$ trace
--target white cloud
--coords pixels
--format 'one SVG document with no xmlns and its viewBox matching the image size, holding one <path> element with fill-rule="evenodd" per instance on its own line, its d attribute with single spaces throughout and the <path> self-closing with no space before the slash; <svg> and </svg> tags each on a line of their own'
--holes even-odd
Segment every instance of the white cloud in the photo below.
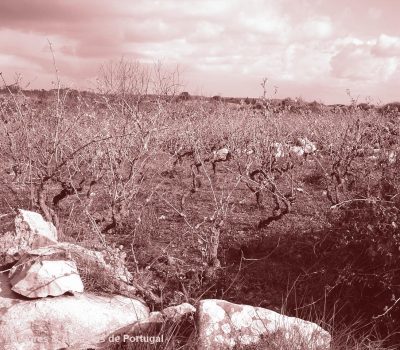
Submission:
<svg viewBox="0 0 400 350">
<path fill-rule="evenodd" d="M 285 68 L 284 73 L 288 80 L 309 81 L 307 82 L 320 80 L 320 78 L 329 74 L 330 66 L 330 60 L 331 56 L 330 53 L 323 50 L 317 45 L 317 46 L 296 43 L 289 46 L 286 50 L 284 56 Z"/>
<path fill-rule="evenodd" d="M 325 39 L 330 37 L 333 33 L 333 27 L 331 19 L 328 17 L 316 17 L 318 18 L 307 19 L 303 24 L 301 28 L 302 35 L 307 37 L 305 38 L 320 39 Z"/>
<path fill-rule="evenodd" d="M 372 49 L 372 53 L 378 56 L 385 57 L 387 57 L 400 56 L 400 37 L 389 36 L 384 34 L 381 34 Z"/>
<path fill-rule="evenodd" d="M 373 54 L 373 51 L 376 45 L 372 46 L 367 44 L 363 45 L 357 45 L 351 44 L 344 47 L 331 59 L 332 75 L 337 78 L 341 78 L 353 80 L 373 80 L 378 82 L 387 80 L 395 73 L 399 66 L 400 60 L 396 57 L 378 57 Z"/>
</svg>

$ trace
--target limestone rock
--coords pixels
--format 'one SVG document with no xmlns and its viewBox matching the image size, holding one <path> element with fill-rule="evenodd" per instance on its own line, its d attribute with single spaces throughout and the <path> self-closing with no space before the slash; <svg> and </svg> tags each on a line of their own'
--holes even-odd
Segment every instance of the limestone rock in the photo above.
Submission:
<svg viewBox="0 0 400 350">
<path fill-rule="evenodd" d="M 78 272 L 75 262 L 67 259 L 65 252 L 52 248 L 42 248 L 25 255 L 21 259 L 10 271 L 9 276 L 13 291 L 29 298 L 40 298 L 50 296 L 58 296 L 68 292 L 83 292 L 84 287 Z"/>
<path fill-rule="evenodd" d="M 317 325 L 313 323 L 292 317 L 288 317 L 267 309 L 245 305 L 234 304 L 223 300 L 202 300 L 199 305 L 197 318 L 199 334 L 198 350 L 206 350 L 231 349 L 237 346 L 256 344 L 260 349 L 264 348 L 263 342 L 267 341 L 283 348 L 303 349 L 316 350 L 329 349 L 331 338 L 330 334 Z M 266 344 L 265 349 L 269 349 Z"/>
<path fill-rule="evenodd" d="M 29 246 L 33 249 L 57 243 L 57 233 L 56 229 L 53 224 L 45 221 L 41 215 L 35 212 L 28 211 L 19 209 L 19 213 L 15 219 L 15 224 L 16 234 L 19 236 L 26 236 L 30 238 L 31 245 Z"/>
<path fill-rule="evenodd" d="M 26 251 L 52 245 L 57 244 L 57 232 L 53 224 L 46 222 L 40 214 L 33 212 L 19 209 L 19 213 L 15 219 L 15 232 L 8 232 L 0 238 L 0 265 L 16 262 Z"/>
<path fill-rule="evenodd" d="M 300 146 L 303 148 L 304 154 L 313 154 L 317 149 L 316 145 L 306 137 L 304 138 L 300 138 L 297 140 Z"/>
<path fill-rule="evenodd" d="M 224 161 L 229 160 L 229 158 L 230 152 L 228 148 L 225 147 L 214 151 L 213 152 L 213 160 L 216 161 Z"/>
<path fill-rule="evenodd" d="M 23 300 L 11 291 L 7 278 L 3 272 L 0 276 L 0 348 L 6 350 L 33 350 L 80 349 L 95 348 L 95 345 L 106 339 L 107 335 L 122 327 L 148 318 L 149 314 L 148 306 L 137 300 L 120 296 L 104 297 L 85 293 L 72 296 L 62 296 L 54 298 L 46 298 L 34 300 Z"/>
<path fill-rule="evenodd" d="M 62 242 L 55 245 L 28 251 L 17 265 L 23 265 L 22 259 L 43 261 L 52 260 L 50 261 L 60 260 L 71 261 L 77 269 L 76 277 L 70 276 L 69 282 L 74 281 L 74 284 L 79 282 L 75 279 L 80 273 L 80 278 L 86 283 L 87 279 L 97 281 L 105 287 L 108 292 L 113 293 L 115 287 L 122 294 L 129 297 L 135 297 L 138 292 L 138 288 L 131 286 L 127 281 L 132 281 L 132 276 L 124 265 L 124 261 L 120 260 L 118 264 L 113 260 L 103 257 L 106 253 L 85 248 L 75 244 Z M 49 267 L 48 262 L 45 267 Z M 112 289 L 108 290 L 108 286 Z"/>
</svg>

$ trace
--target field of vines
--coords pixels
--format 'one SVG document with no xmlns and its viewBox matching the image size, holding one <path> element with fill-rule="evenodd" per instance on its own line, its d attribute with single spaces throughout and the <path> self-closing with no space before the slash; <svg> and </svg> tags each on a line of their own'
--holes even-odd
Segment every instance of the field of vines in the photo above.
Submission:
<svg viewBox="0 0 400 350">
<path fill-rule="evenodd" d="M 233 103 L 215 98 L 167 98 L 161 95 L 127 95 L 104 93 L 79 93 L 65 88 L 46 92 L 3 91 L 0 98 L 0 233 L 12 230 L 13 220 L 17 207 L 37 211 L 56 225 L 63 239 L 90 247 L 113 247 L 125 256 L 136 282 L 153 295 L 148 304 L 166 306 L 206 298 L 220 298 L 234 302 L 261 306 L 320 323 L 337 337 L 345 335 L 350 342 L 386 345 L 399 342 L 400 301 L 400 113 L 383 113 L 378 108 L 365 109 L 356 107 L 334 111 L 322 105 L 312 108 L 272 108 L 266 103 L 259 108 L 250 103 Z M 314 146 L 310 151 L 292 152 L 303 147 L 305 141 Z M 94 284 L 93 288 L 100 292 L 103 286 Z"/>
</svg>

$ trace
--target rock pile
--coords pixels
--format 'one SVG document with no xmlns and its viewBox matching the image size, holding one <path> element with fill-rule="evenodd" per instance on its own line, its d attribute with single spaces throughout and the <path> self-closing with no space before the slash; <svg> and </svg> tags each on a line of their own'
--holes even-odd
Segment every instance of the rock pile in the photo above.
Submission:
<svg viewBox="0 0 400 350">
<path fill-rule="evenodd" d="M 149 312 L 148 306 L 137 298 L 118 295 L 101 296 L 86 292 L 79 271 L 82 264 L 100 270 L 119 284 L 119 293 L 124 290 L 132 292 L 141 291 L 140 286 L 133 285 L 132 276 L 126 269 L 123 261 L 71 243 L 58 243 L 57 232 L 53 225 L 45 221 L 39 214 L 21 210 L 15 220 L 16 231 L 0 237 L 0 349 L 13 350 L 106 349 L 114 342 L 148 340 L 149 335 L 163 341 L 168 341 L 168 336 L 162 336 L 166 324 L 172 324 L 175 331 L 177 325 L 190 320 L 193 330 L 197 330 L 197 346 L 198 350 L 219 349 L 232 349 L 238 346 L 255 345 L 260 349 L 269 349 L 270 344 L 280 345 L 296 349 L 324 350 L 329 349 L 331 338 L 330 334 L 316 324 L 292 317 L 288 317 L 263 308 L 235 304 L 222 300 L 201 300 L 197 308 L 187 303 L 168 307 L 160 311 Z"/>
<path fill-rule="evenodd" d="M 127 290 L 131 286 L 127 284 L 133 277 L 123 266 L 123 262 L 116 262 L 102 253 L 69 243 L 58 243 L 57 232 L 54 226 L 43 219 L 39 214 L 20 209 L 15 222 L 15 232 L 9 232 L 0 238 L 0 263 L 2 272 L 0 274 L 0 348 L 5 350 L 38 349 L 85 349 L 90 348 L 115 330 L 148 318 L 150 309 L 142 302 L 136 299 L 120 296 L 100 296 L 84 292 L 84 285 L 78 270 L 78 266 L 88 266 L 88 264 L 126 285 Z"/>
</svg>

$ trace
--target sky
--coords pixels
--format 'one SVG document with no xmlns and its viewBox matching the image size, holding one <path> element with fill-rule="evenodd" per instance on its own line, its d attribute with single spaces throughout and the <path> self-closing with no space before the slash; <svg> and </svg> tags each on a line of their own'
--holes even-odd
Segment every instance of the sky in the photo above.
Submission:
<svg viewBox="0 0 400 350">
<path fill-rule="evenodd" d="M 10 85 L 20 76 L 23 88 L 55 88 L 56 70 L 64 86 L 81 89 L 96 89 L 96 79 L 102 64 L 124 58 L 149 66 L 161 61 L 165 70 L 178 67 L 183 91 L 209 96 L 260 97 L 263 92 L 260 84 L 263 78 L 267 78 L 267 96 L 280 98 L 289 97 L 328 103 L 350 103 L 347 91 L 361 102 L 384 103 L 400 100 L 400 0 L 126 0 L 0 0 L 0 71 Z"/>
</svg>

